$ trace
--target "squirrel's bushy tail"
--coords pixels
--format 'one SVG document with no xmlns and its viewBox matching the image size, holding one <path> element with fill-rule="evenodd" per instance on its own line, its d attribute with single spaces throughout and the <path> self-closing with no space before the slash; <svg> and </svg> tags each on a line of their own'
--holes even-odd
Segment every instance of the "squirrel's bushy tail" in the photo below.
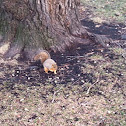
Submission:
<svg viewBox="0 0 126 126">
<path fill-rule="evenodd" d="M 34 59 L 35 61 L 40 60 L 42 64 L 45 60 L 46 60 L 51 58 L 50 54 L 45 50 L 40 50 L 39 53 L 38 51 L 34 57 Z"/>
</svg>

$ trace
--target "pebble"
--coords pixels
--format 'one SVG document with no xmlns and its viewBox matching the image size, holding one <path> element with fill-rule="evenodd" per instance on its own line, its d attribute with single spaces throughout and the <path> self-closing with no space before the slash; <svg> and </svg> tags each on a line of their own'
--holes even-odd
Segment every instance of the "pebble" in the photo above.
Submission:
<svg viewBox="0 0 126 126">
<path fill-rule="evenodd" d="M 84 80 L 81 80 L 82 83 L 84 83 Z"/>
<path fill-rule="evenodd" d="M 64 68 L 61 68 L 61 70 L 64 70 Z"/>
<path fill-rule="evenodd" d="M 56 79 L 59 79 L 59 77 L 56 77 Z"/>
<path fill-rule="evenodd" d="M 57 80 L 53 81 L 56 83 L 57 83 Z"/>
<path fill-rule="evenodd" d="M 16 74 L 12 74 L 13 78 L 15 75 Z"/>
<path fill-rule="evenodd" d="M 16 72 L 19 73 L 19 71 Z"/>
<path fill-rule="evenodd" d="M 74 78 L 71 78 L 71 81 L 74 81 Z"/>
<path fill-rule="evenodd" d="M 24 99 L 20 99 L 20 101 L 24 101 Z"/>
<path fill-rule="evenodd" d="M 111 114 L 111 111 L 109 110 L 106 112 L 109 114 Z"/>
<path fill-rule="evenodd" d="M 28 111 L 30 111 L 26 108 L 23 110 Z"/>
</svg>

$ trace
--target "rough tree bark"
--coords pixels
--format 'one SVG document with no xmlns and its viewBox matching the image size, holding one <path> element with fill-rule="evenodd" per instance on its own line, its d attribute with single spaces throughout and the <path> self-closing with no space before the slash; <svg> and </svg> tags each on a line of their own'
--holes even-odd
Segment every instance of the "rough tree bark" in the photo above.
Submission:
<svg viewBox="0 0 126 126">
<path fill-rule="evenodd" d="M 81 43 L 85 44 L 91 42 L 93 42 L 102 41 L 100 37 L 91 33 L 87 32 L 84 28 L 80 23 L 78 16 L 79 16 L 79 10 L 80 0 L 1 0 L 0 7 L 0 33 L 2 37 L 1 40 L 1 45 L 3 45 L 3 43 L 9 43 L 9 48 L 5 54 L 3 55 L 6 57 L 12 57 L 19 53 L 20 53 L 24 52 L 27 57 L 31 59 L 35 52 L 39 49 L 51 49 L 55 51 L 61 51 L 61 52 L 70 47 L 76 43 Z"/>
</svg>

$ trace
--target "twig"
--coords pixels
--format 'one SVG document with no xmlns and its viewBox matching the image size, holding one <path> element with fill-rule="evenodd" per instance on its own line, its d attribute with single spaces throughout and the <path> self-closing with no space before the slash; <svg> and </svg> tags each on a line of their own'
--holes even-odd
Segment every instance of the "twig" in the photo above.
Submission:
<svg viewBox="0 0 126 126">
<path fill-rule="evenodd" d="M 81 58 L 82 57 L 82 58 L 86 56 L 65 56 L 68 58 L 70 57 L 73 58 Z"/>
<path fill-rule="evenodd" d="M 78 82 L 81 78 L 78 78 L 77 80 L 72 83 L 72 85 L 73 85 Z"/>
<path fill-rule="evenodd" d="M 73 58 L 68 60 L 67 62 L 69 62 L 77 58 L 75 57 Z"/>
<path fill-rule="evenodd" d="M 88 89 L 86 93 L 86 94 L 90 94 L 89 93 L 91 89 L 95 84 L 99 82 L 100 77 L 100 73 L 96 81 L 96 82 L 93 83 Z"/>
<path fill-rule="evenodd" d="M 61 87 L 56 91 L 54 92 L 53 96 L 52 103 L 54 103 L 55 97 L 57 92 L 58 93 L 61 89 L 63 87 Z"/>
<path fill-rule="evenodd" d="M 86 56 L 66 56 L 66 58 L 72 58 L 68 60 L 68 62 L 78 58 L 84 58 Z"/>
</svg>

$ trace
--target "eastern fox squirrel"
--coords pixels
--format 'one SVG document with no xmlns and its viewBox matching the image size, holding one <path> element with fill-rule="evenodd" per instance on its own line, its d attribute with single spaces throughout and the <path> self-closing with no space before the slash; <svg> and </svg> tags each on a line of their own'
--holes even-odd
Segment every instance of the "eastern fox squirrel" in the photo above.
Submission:
<svg viewBox="0 0 126 126">
<path fill-rule="evenodd" d="M 47 74 L 48 72 L 49 71 L 54 72 L 54 74 L 58 74 L 56 73 L 57 69 L 57 65 L 56 62 L 52 59 L 48 59 L 44 61 L 46 62 L 43 63 L 44 70 Z"/>
<path fill-rule="evenodd" d="M 34 57 L 34 59 L 35 61 L 40 60 L 43 65 L 44 69 L 45 72 L 48 73 L 48 71 L 54 72 L 55 75 L 57 70 L 58 66 L 57 68 L 57 64 L 53 59 L 52 60 L 50 55 L 46 50 L 42 50 L 38 52 Z"/>
</svg>

